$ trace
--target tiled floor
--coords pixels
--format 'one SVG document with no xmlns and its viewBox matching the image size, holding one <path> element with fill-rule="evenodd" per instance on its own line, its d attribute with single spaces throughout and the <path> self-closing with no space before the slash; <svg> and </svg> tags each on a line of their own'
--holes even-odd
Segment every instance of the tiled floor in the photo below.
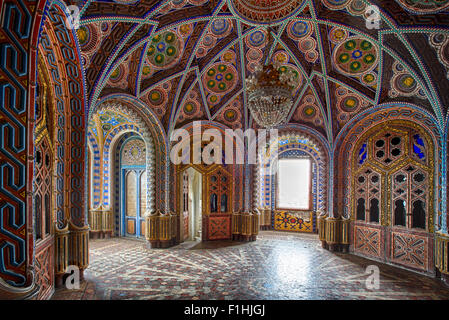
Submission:
<svg viewBox="0 0 449 320">
<path fill-rule="evenodd" d="M 94 240 L 90 242 L 90 266 L 85 272 L 86 281 L 82 283 L 79 290 L 58 289 L 52 299 L 307 299 L 449 299 L 449 290 L 439 280 L 414 273 L 347 254 L 336 254 L 322 249 L 316 235 L 265 231 L 260 233 L 257 241 L 249 243 L 227 242 L 207 242 L 201 243 L 187 242 L 170 249 L 150 249 L 145 242 L 120 238 L 105 240 Z M 368 276 L 365 272 L 368 265 L 378 265 L 380 272 L 380 282 L 379 289 L 367 287 Z"/>
</svg>

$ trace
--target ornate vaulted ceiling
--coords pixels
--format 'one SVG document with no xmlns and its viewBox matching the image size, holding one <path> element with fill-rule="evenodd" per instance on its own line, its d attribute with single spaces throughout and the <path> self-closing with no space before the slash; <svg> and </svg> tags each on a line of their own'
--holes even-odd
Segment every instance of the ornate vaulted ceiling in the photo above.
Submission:
<svg viewBox="0 0 449 320">
<path fill-rule="evenodd" d="M 294 106 L 289 116 L 289 123 L 298 123 L 315 129 L 332 141 L 342 127 L 356 115 L 380 104 L 401 102 L 413 104 L 426 110 L 444 127 L 449 103 L 449 32 L 449 1 L 435 1 L 389 0 L 383 1 L 337 0 L 306 1 L 294 0 L 213 0 L 123 1 L 86 1 L 82 8 L 81 28 L 77 31 L 84 63 L 89 101 L 92 107 L 98 100 L 113 94 L 125 94 L 138 98 L 158 116 L 167 132 L 194 120 L 208 120 L 220 122 L 232 128 L 246 128 L 255 126 L 246 107 L 245 79 L 254 69 L 257 64 L 267 60 L 279 60 L 283 65 L 296 71 L 300 84 L 295 90 Z M 365 12 L 370 4 L 379 6 L 381 13 L 380 29 L 370 29 L 370 14 Z M 266 25 L 269 20 L 272 42 L 268 41 Z"/>
</svg>

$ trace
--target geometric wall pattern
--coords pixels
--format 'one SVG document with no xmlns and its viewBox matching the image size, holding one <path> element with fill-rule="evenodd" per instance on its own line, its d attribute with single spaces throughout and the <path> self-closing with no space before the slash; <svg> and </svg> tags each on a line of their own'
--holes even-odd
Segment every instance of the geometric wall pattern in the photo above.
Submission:
<svg viewBox="0 0 449 320">
<path fill-rule="evenodd" d="M 378 124 L 369 131 L 360 136 L 352 154 L 351 169 L 353 182 L 350 193 L 351 201 L 351 218 L 354 222 L 354 252 L 388 262 L 426 271 L 432 271 L 431 264 L 432 259 L 429 244 L 433 239 L 434 222 L 433 207 L 433 170 L 434 152 L 430 138 L 424 131 L 407 122 L 399 121 L 392 121 L 387 125 Z"/>
<path fill-rule="evenodd" d="M 258 166 L 256 166 L 256 174 L 254 183 L 254 206 L 260 208 L 270 208 L 272 212 L 272 228 L 297 231 L 304 230 L 308 232 L 316 232 L 316 216 L 326 211 L 328 178 L 326 179 L 327 167 L 323 144 L 315 142 L 317 140 L 310 135 L 298 130 L 297 132 L 290 131 L 279 136 L 277 142 L 272 142 L 271 151 L 269 157 L 259 155 Z M 274 166 L 277 159 L 292 158 L 302 158 L 304 157 L 312 159 L 312 208 L 313 214 L 309 216 L 309 212 L 306 215 L 307 224 L 298 223 L 304 220 L 292 217 L 286 212 L 281 212 L 275 213 L 276 209 L 276 178 Z M 285 224 L 279 223 L 284 220 L 289 222 Z"/>
<path fill-rule="evenodd" d="M 377 258 L 381 258 L 383 248 L 382 243 L 383 243 L 381 235 L 381 230 L 376 228 L 372 228 L 361 226 L 354 226 L 354 251 L 360 254 L 370 256 Z"/>
<path fill-rule="evenodd" d="M 427 270 L 428 268 L 427 264 L 428 260 L 427 254 L 429 254 L 428 247 L 428 243 L 429 239 L 426 237 L 422 237 L 414 235 L 409 235 L 401 233 L 392 232 L 391 251 L 391 261 L 404 265 L 410 266 L 419 269 Z"/>
<path fill-rule="evenodd" d="M 78 258 L 79 233 L 60 234 L 65 228 L 80 230 L 86 226 L 86 143 L 90 143 L 92 165 L 93 205 L 113 205 L 114 146 L 123 133 L 134 132 L 142 137 L 146 144 L 147 181 L 152 187 L 147 189 L 148 208 L 167 214 L 175 209 L 176 197 L 170 197 L 177 183 L 169 158 L 169 140 L 173 130 L 196 119 L 211 127 L 258 128 L 248 109 L 245 78 L 254 73 L 257 64 L 275 60 L 283 70 L 291 69 L 299 81 L 293 93 L 294 102 L 282 129 L 289 137 L 275 142 L 286 155 L 310 155 L 314 161 L 314 210 L 336 217 L 352 218 L 354 251 L 420 270 L 433 269 L 433 233 L 437 230 L 447 235 L 447 145 L 449 105 L 449 38 L 447 34 L 449 4 L 445 1 L 384 0 L 378 29 L 366 28 L 366 9 L 372 1 L 278 1 L 276 9 L 271 2 L 255 0 L 252 7 L 243 1 L 216 0 L 148 1 L 81 2 L 81 26 L 77 31 L 66 27 L 67 14 L 62 2 L 5 0 L 1 5 L 0 56 L 0 270 L 0 286 L 26 287 L 31 284 L 32 270 L 39 273 L 38 280 L 42 288 L 49 286 L 47 256 L 59 257 L 55 264 Z M 54 220 L 58 239 L 71 244 L 66 257 L 44 250 L 35 257 L 35 236 L 33 232 L 33 184 L 35 161 L 34 131 L 37 90 L 37 55 L 43 63 L 51 90 L 54 133 Z M 243 168 L 228 167 L 229 174 L 236 178 L 235 190 L 241 190 L 229 208 L 250 210 L 255 206 L 273 207 L 273 181 L 258 169 L 254 172 L 247 166 Z M 125 116 L 112 116 L 101 108 L 112 100 L 130 104 L 135 112 L 128 122 Z M 228 232 L 222 220 L 216 217 L 212 231 L 219 238 Z M 95 111 L 108 116 L 99 128 L 95 123 Z M 378 133 L 383 133 L 387 147 L 374 145 Z M 359 205 L 360 217 L 365 209 L 364 219 L 357 219 L 355 197 L 366 205 Z M 405 139 L 395 149 L 393 138 Z M 267 30 L 264 24 L 267 19 L 274 22 Z"/>
</svg>

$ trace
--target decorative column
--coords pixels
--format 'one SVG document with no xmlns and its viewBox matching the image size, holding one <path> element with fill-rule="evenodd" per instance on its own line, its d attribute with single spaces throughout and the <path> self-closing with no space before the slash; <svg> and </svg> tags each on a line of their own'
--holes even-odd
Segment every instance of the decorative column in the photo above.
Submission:
<svg viewBox="0 0 449 320">
<path fill-rule="evenodd" d="M 114 222 L 112 210 L 113 209 L 109 208 L 107 209 L 103 209 L 101 213 L 102 215 L 102 234 L 104 238 L 109 238 L 113 235 L 114 227 Z"/>
<path fill-rule="evenodd" d="M 255 241 L 259 232 L 260 226 L 259 228 L 260 222 L 260 213 L 257 209 L 252 212 L 252 225 L 251 241 Z"/>
<path fill-rule="evenodd" d="M 326 241 L 326 221 L 327 215 L 325 214 L 318 216 L 317 221 L 318 219 L 318 228 L 319 238 L 322 243 L 322 247 L 326 249 L 328 249 L 328 247 Z"/>
<path fill-rule="evenodd" d="M 111 208 L 106 208 L 102 205 L 98 208 L 89 210 L 89 220 L 88 218 L 90 229 L 90 238 L 96 239 L 101 238 L 108 238 L 112 236 L 114 228 L 113 214 Z"/>
<path fill-rule="evenodd" d="M 91 238 L 96 239 L 101 237 L 102 227 L 102 213 L 101 209 L 97 208 L 98 209 L 90 209 L 89 212 L 89 216 L 90 236 Z"/>
<path fill-rule="evenodd" d="M 261 231 L 262 230 L 270 230 L 271 228 L 271 210 L 269 207 L 265 207 L 263 208 L 255 209 L 260 213 L 259 218 L 260 223 L 259 223 Z"/>
<path fill-rule="evenodd" d="M 341 229 L 341 246 L 342 252 L 347 253 L 349 252 L 350 238 L 350 224 L 351 220 L 343 217 L 342 218 L 340 221 Z"/>
<path fill-rule="evenodd" d="M 240 240 L 245 241 L 250 241 L 250 240 L 252 233 L 252 214 L 248 212 L 244 212 L 241 216 L 241 235 Z"/>
<path fill-rule="evenodd" d="M 158 210 L 153 214 L 146 214 L 146 228 L 145 237 L 150 243 L 151 248 L 167 248 L 172 246 L 176 244 L 177 230 L 177 216 L 175 212 L 170 212 L 167 214 L 161 214 L 160 210 Z"/>
<path fill-rule="evenodd" d="M 448 153 L 447 132 L 445 132 L 443 139 L 441 154 L 442 161 L 441 162 L 441 194 L 441 209 L 441 220 L 441 227 L 439 231 L 435 232 L 435 246 L 434 250 L 435 254 L 435 266 L 440 274 L 442 281 L 449 286 L 449 237 L 447 223 L 447 202 L 448 198 L 447 181 L 447 165 Z M 438 219 L 435 217 L 435 230 L 438 226 Z"/>
<path fill-rule="evenodd" d="M 89 259 L 89 250 L 88 246 L 89 238 L 89 226 L 85 225 L 81 227 L 78 227 L 71 223 L 70 223 L 69 246 L 69 264 L 73 265 L 78 267 L 80 271 L 80 280 L 83 280 L 84 270 L 88 267 Z"/>
<path fill-rule="evenodd" d="M 241 218 L 242 214 L 239 212 L 234 212 L 231 219 L 232 221 L 232 240 L 237 241 L 240 239 L 241 231 Z"/>
<path fill-rule="evenodd" d="M 169 212 L 168 214 L 162 215 L 158 217 L 159 232 L 158 237 L 159 235 L 159 247 L 162 248 L 166 248 L 170 246 L 170 244 L 172 233 L 171 216 Z"/>
<path fill-rule="evenodd" d="M 326 221 L 325 233 L 326 235 L 325 239 L 330 251 L 336 251 L 339 241 L 339 218 L 327 217 L 325 221 Z"/>
<path fill-rule="evenodd" d="M 435 266 L 438 270 L 440 272 L 442 281 L 449 285 L 449 235 L 445 234 L 441 232 L 435 232 Z"/>
<path fill-rule="evenodd" d="M 69 230 L 68 225 L 63 229 L 55 228 L 55 284 L 57 288 L 63 286 L 63 281 L 65 273 L 69 264 L 69 254 L 68 250 L 69 234 Z"/>
<path fill-rule="evenodd" d="M 150 246 L 153 248 L 157 248 L 158 246 L 158 216 L 160 215 L 160 211 L 158 210 L 152 213 L 148 211 L 145 216 L 146 216 L 146 230 L 145 234 L 146 240 L 150 242 Z"/>
</svg>

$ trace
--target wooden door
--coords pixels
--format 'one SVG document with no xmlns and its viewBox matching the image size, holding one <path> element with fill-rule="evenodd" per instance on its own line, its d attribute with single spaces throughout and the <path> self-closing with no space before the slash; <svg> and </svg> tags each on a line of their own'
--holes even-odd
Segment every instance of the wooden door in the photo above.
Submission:
<svg viewBox="0 0 449 320">
<path fill-rule="evenodd" d="M 183 229 L 184 233 L 183 237 L 183 241 L 189 238 L 189 176 L 187 171 L 184 171 L 183 175 L 182 186 L 182 202 L 181 207 L 182 207 Z"/>
<path fill-rule="evenodd" d="M 144 237 L 145 223 L 144 215 L 146 210 L 146 176 L 145 167 L 133 167 L 131 168 L 122 168 L 122 185 L 121 189 L 122 197 L 121 209 L 122 215 L 122 229 L 121 234 L 122 236 L 137 237 Z"/>
</svg>

